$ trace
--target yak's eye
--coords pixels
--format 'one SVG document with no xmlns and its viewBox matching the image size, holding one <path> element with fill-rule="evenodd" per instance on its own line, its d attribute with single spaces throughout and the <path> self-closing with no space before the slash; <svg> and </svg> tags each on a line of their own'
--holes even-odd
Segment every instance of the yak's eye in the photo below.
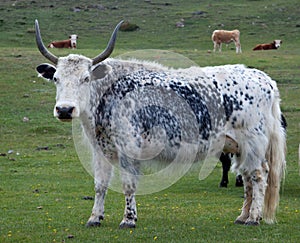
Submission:
<svg viewBox="0 0 300 243">
<path fill-rule="evenodd" d="M 90 77 L 88 76 L 84 78 L 83 81 L 84 82 L 89 82 L 90 81 Z"/>
</svg>

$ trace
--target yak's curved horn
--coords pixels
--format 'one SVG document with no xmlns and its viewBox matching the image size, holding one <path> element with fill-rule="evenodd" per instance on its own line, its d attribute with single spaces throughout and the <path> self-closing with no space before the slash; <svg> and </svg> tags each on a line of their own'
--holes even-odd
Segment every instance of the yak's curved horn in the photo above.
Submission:
<svg viewBox="0 0 300 243">
<path fill-rule="evenodd" d="M 57 57 L 47 50 L 47 49 L 43 43 L 41 36 L 39 27 L 38 20 L 35 20 L 35 25 L 36 41 L 38 48 L 42 55 L 44 56 L 53 63 L 56 64 L 57 64 L 58 60 L 58 57 Z"/>
<path fill-rule="evenodd" d="M 116 27 L 115 28 L 113 32 L 106 48 L 104 51 L 92 59 L 93 61 L 93 65 L 94 65 L 104 60 L 110 56 L 113 51 L 117 35 L 117 33 L 121 25 L 122 25 L 123 21 L 120 21 Z"/>
</svg>

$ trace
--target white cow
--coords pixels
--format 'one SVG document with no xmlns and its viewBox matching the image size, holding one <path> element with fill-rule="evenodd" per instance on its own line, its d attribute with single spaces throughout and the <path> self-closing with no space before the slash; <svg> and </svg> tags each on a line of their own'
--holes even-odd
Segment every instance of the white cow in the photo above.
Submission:
<svg viewBox="0 0 300 243">
<path fill-rule="evenodd" d="M 95 200 L 91 215 L 87 223 L 88 226 L 99 226 L 104 217 L 104 200 L 112 173 L 112 165 L 117 160 L 120 165 L 123 183 L 123 191 L 125 195 L 125 212 L 119 228 L 130 228 L 136 226 L 137 214 L 135 196 L 138 184 L 138 178 L 142 176 L 139 169 L 145 158 L 153 158 L 164 163 L 176 160 L 183 163 L 205 158 L 210 148 L 224 138 L 225 142 L 218 150 L 234 153 L 236 157 L 233 168 L 243 176 L 245 188 L 245 200 L 241 215 L 235 220 L 236 224 L 257 225 L 263 217 L 268 224 L 274 222 L 276 209 L 278 205 L 280 184 L 285 166 L 285 132 L 281 125 L 280 97 L 276 82 L 259 70 L 246 68 L 242 65 L 229 65 L 203 68 L 197 67 L 175 70 L 160 65 L 138 61 L 127 61 L 108 58 L 113 50 L 117 32 L 121 23 L 116 27 L 106 49 L 93 59 L 78 55 L 71 54 L 65 57 L 57 57 L 48 51 L 42 42 L 38 23 L 36 20 L 36 41 L 40 52 L 56 66 L 49 64 L 41 64 L 36 68 L 39 74 L 55 83 L 57 89 L 56 102 L 53 115 L 62 121 L 70 121 L 75 118 L 79 118 L 87 138 L 93 149 L 93 164 L 95 179 Z"/>
<path fill-rule="evenodd" d="M 221 49 L 222 43 L 230 44 L 228 43 L 234 42 L 236 47 L 236 53 L 240 53 L 242 52 L 241 48 L 240 39 L 240 31 L 236 29 L 231 31 L 223 30 L 215 30 L 212 35 L 212 40 L 214 44 L 214 53 L 218 47 L 219 51 L 220 53 L 221 51 Z"/>
</svg>

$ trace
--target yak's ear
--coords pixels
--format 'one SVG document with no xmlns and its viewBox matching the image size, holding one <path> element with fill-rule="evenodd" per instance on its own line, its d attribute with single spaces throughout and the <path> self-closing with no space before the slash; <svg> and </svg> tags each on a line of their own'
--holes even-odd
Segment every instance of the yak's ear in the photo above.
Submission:
<svg viewBox="0 0 300 243">
<path fill-rule="evenodd" d="M 56 67 L 50 64 L 44 63 L 36 67 L 36 70 L 39 74 L 39 76 L 44 78 L 48 80 L 53 80 L 54 73 L 56 72 Z"/>
<path fill-rule="evenodd" d="M 93 67 L 92 73 L 93 75 L 93 79 L 95 80 L 104 78 L 106 75 L 110 73 L 112 69 L 111 66 L 110 66 L 106 64 L 101 63 Z"/>
</svg>

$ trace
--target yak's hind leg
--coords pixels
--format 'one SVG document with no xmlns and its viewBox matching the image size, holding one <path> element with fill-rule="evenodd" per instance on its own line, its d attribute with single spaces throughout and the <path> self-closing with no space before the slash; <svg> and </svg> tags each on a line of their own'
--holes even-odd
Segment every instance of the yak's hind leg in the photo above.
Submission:
<svg viewBox="0 0 300 243">
<path fill-rule="evenodd" d="M 244 191 L 244 201 L 241 214 L 235 221 L 235 224 L 245 224 L 245 223 L 249 216 L 250 207 L 252 202 L 252 199 L 253 189 L 250 176 L 243 175 Z"/>
<path fill-rule="evenodd" d="M 268 139 L 262 131 L 264 126 L 247 130 L 247 132 L 239 133 L 239 131 L 236 132 L 235 136 L 237 136 L 237 141 L 239 141 L 240 153 L 236 158 L 235 163 L 233 166 L 234 170 L 242 174 L 244 182 L 244 189 L 245 195 L 243 207 L 240 216 L 236 219 L 235 223 L 239 224 L 254 225 L 258 225 L 263 215 L 264 200 L 267 184 L 268 174 L 269 170 L 268 163 L 266 160 L 266 153 L 268 145 Z"/>
<path fill-rule="evenodd" d="M 105 198 L 109 183 L 112 173 L 112 165 L 106 162 L 101 163 L 99 159 L 99 157 L 95 157 L 94 170 L 95 176 L 94 181 L 95 179 L 95 197 L 94 204 L 91 215 L 86 225 L 87 226 L 100 226 L 102 222 L 100 221 L 104 219 L 104 206 Z"/>
<path fill-rule="evenodd" d="M 261 168 L 256 170 L 251 173 L 251 179 L 253 187 L 252 203 L 250 209 L 250 213 L 248 218 L 245 223 L 247 225 L 258 225 L 263 215 L 263 210 L 265 193 L 267 185 L 267 181 L 269 169 L 267 161 L 263 161 L 261 164 Z"/>
<path fill-rule="evenodd" d="M 235 220 L 235 224 L 258 225 L 262 218 L 265 193 L 267 185 L 267 180 L 268 176 L 269 168 L 267 161 L 263 161 L 260 168 L 257 169 L 248 174 L 243 175 L 244 181 L 245 197 L 241 215 Z"/>
<path fill-rule="evenodd" d="M 249 173 L 243 175 L 244 181 L 244 185 L 245 195 L 244 202 L 241 215 L 237 218 L 235 222 L 236 224 L 255 225 L 259 224 L 263 214 L 263 210 L 264 200 L 267 183 L 268 173 L 269 169 L 267 161 L 263 161 L 260 167 Z"/>
<path fill-rule="evenodd" d="M 137 211 L 135 198 L 135 194 L 137 186 L 137 182 L 139 170 L 139 162 L 138 162 L 134 160 L 130 159 L 123 155 L 121 155 L 120 158 L 120 162 L 122 173 L 123 190 L 125 197 L 125 208 L 123 220 L 121 222 L 119 226 L 121 228 L 135 228 L 136 223 L 137 219 Z"/>
</svg>

